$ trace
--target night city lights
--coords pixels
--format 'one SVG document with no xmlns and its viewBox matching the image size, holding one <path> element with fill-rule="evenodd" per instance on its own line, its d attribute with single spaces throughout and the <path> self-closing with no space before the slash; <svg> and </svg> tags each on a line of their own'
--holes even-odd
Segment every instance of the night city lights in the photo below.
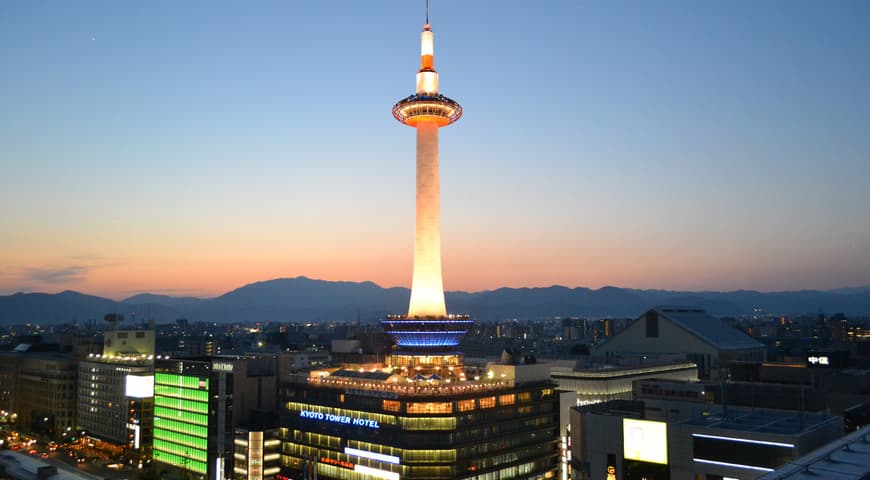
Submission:
<svg viewBox="0 0 870 480">
<path fill-rule="evenodd" d="M 865 480 L 870 478 L 870 130 L 870 3 L 865 0 L 766 2 L 757 0 L 636 2 L 399 0 L 371 2 L 41 2 L 6 0 L 0 8 L 0 265 L 0 479 L 21 480 Z"/>
</svg>

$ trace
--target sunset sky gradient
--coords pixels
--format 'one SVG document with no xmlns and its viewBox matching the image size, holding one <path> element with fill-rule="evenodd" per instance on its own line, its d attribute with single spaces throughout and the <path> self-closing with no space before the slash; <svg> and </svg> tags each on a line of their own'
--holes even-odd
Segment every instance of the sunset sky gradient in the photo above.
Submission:
<svg viewBox="0 0 870 480">
<path fill-rule="evenodd" d="M 672 289 L 825 289 L 870 284 L 870 1 L 848 1 L 481 1 L 433 0 L 431 13 L 441 91 L 465 107 L 463 120 L 440 134 L 444 284 L 448 290 L 479 290 L 510 286 L 606 286 Z M 383 286 L 410 286 L 414 227 L 414 130 L 397 124 L 389 112 L 395 101 L 413 92 L 424 0 L 203 2 L 34 2 L 21 0 L 0 3 L 0 292 L 75 290 L 119 299 L 141 292 L 213 296 L 253 281 L 301 275 L 330 280 L 371 280 Z"/>
</svg>

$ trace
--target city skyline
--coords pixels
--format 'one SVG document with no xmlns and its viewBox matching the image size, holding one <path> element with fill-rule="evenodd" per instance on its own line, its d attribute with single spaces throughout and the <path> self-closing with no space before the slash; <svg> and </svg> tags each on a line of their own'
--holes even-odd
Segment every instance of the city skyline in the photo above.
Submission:
<svg viewBox="0 0 870 480">
<path fill-rule="evenodd" d="M 445 132 L 442 147 L 442 236 L 445 288 L 452 291 L 551 285 L 699 290 L 832 288 L 870 285 L 870 191 L 870 107 L 865 85 L 870 84 L 870 7 L 863 3 L 769 2 L 626 4 L 556 2 L 543 6 L 516 2 L 473 4 L 444 0 L 432 5 L 444 91 L 464 102 L 463 128 Z M 413 245 L 413 139 L 389 117 L 397 93 L 412 89 L 408 72 L 419 65 L 418 37 L 423 1 L 382 3 L 218 5 L 195 3 L 154 8 L 98 2 L 86 5 L 6 3 L 0 16 L 0 54 L 13 67 L 0 80 L 1 205 L 0 292 L 73 290 L 119 298 L 142 292 L 208 296 L 268 278 L 305 276 L 329 280 L 372 281 L 384 286 L 410 286 Z"/>
</svg>

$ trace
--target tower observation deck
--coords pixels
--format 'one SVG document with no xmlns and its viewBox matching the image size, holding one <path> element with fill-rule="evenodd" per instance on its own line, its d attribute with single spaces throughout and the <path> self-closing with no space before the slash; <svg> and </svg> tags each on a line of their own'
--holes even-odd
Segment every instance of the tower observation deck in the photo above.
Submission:
<svg viewBox="0 0 870 480">
<path fill-rule="evenodd" d="M 438 92 L 438 74 L 434 67 L 434 35 L 428 20 L 428 11 L 427 20 L 421 33 L 421 66 L 416 75 L 416 93 L 398 101 L 391 110 L 396 120 L 416 129 L 416 214 L 414 262 L 411 293 L 408 314 L 389 316 L 381 322 L 385 330 L 402 352 L 393 358 L 406 357 L 410 359 L 415 353 L 430 358 L 440 352 L 443 358 L 450 349 L 455 349 L 473 322 L 467 315 L 448 315 L 444 297 L 441 258 L 440 225 L 439 129 L 457 121 L 464 112 L 459 103 Z M 410 360 L 401 363 L 421 363 Z M 441 359 L 454 364 L 457 360 L 449 361 Z"/>
</svg>

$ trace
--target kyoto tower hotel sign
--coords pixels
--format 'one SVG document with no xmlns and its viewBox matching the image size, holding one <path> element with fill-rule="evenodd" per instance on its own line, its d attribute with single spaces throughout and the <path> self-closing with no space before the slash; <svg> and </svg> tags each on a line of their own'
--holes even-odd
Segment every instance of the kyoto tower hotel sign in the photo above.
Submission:
<svg viewBox="0 0 870 480">
<path fill-rule="evenodd" d="M 394 104 L 392 115 L 400 122 L 416 129 L 416 220 L 413 277 L 408 316 L 391 316 L 383 324 L 399 347 L 455 347 L 467 328 L 472 323 L 467 316 L 447 316 L 444 296 L 441 263 L 439 181 L 439 129 L 455 122 L 462 114 L 462 109 L 458 102 L 438 93 L 438 74 L 434 67 L 434 38 L 428 19 L 428 7 L 427 18 L 421 34 L 421 66 L 416 76 L 416 92 Z"/>
</svg>

